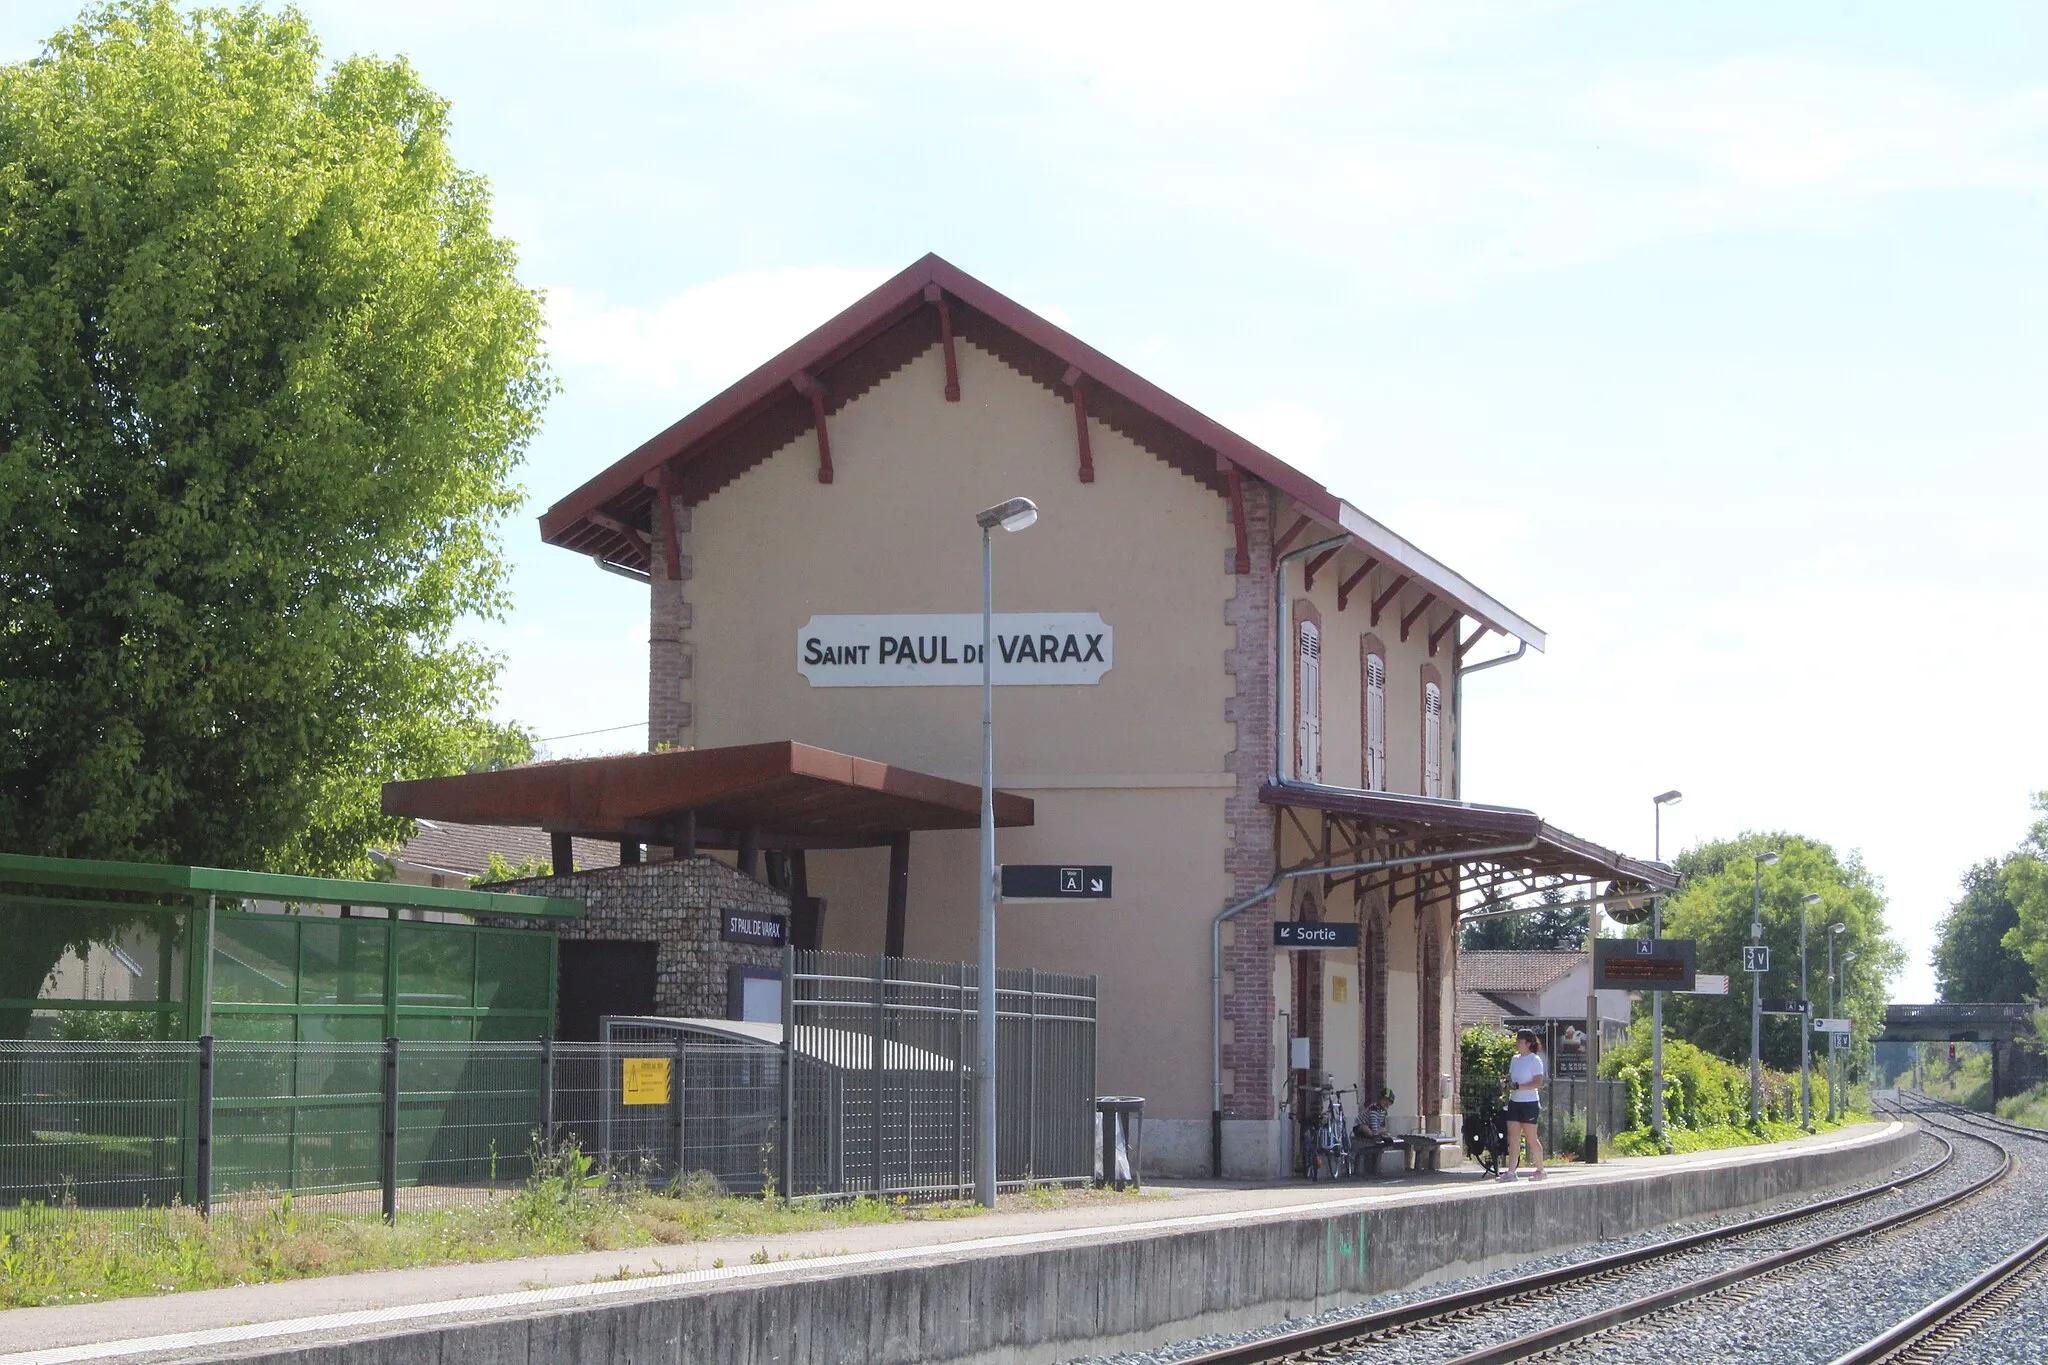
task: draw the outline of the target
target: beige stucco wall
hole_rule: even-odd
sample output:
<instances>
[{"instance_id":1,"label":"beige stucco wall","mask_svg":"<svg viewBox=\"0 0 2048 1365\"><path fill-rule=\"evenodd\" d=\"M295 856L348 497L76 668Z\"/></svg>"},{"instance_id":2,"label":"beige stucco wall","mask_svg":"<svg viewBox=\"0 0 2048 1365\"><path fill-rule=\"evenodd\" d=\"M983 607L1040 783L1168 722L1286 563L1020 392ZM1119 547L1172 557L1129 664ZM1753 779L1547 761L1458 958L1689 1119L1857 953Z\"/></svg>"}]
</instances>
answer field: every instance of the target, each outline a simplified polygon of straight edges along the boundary
<instances>
[{"instance_id":1,"label":"beige stucco wall","mask_svg":"<svg viewBox=\"0 0 2048 1365\"><path fill-rule=\"evenodd\" d=\"M1107 1091L1145 1094L1160 1117L1208 1116L1209 921L1226 899L1224 801L1235 728L1226 722L1225 601L1236 588L1224 556L1232 541L1227 502L1098 423L1091 426L1096 482L1079 483L1071 406L982 351L960 345L961 403L944 403L942 361L936 347L829 419L836 481L818 484L815 437L809 432L693 510L690 530L694 743L707 747L792 738L967 781L979 781L980 695L976 687L812 688L796 668L797 632L812 615L978 611L981 537L972 514L1009 496L1030 496L1042 510L1038 526L996 538L996 609L1098 612L1114 630L1115 665L1097 686L1005 687L995 692L997 782L1036 801L1035 827L999 833L999 860L1113 864L1118 894L1104 906L1005 906L998 950L1004 964L1098 974L1102 988L1099 1083ZM912 843L905 951L955 961L975 955L975 832L918 833ZM816 851L808 857L808 890L827 899L826 947L874 952L883 946L885 851Z\"/></svg>"}]
</instances>

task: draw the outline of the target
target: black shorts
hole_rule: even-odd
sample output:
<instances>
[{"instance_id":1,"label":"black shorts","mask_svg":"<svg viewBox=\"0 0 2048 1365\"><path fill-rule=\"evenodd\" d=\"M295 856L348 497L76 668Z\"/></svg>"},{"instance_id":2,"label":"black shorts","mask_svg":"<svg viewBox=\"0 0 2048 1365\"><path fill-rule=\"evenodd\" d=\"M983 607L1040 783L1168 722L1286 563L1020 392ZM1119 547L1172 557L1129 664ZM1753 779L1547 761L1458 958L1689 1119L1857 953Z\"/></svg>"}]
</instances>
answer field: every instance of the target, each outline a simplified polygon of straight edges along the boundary
<instances>
[{"instance_id":1,"label":"black shorts","mask_svg":"<svg viewBox=\"0 0 2048 1365\"><path fill-rule=\"evenodd\" d=\"M1506 1104L1506 1122L1534 1124L1539 1121L1540 1111L1540 1101L1510 1101Z\"/></svg>"}]
</instances>

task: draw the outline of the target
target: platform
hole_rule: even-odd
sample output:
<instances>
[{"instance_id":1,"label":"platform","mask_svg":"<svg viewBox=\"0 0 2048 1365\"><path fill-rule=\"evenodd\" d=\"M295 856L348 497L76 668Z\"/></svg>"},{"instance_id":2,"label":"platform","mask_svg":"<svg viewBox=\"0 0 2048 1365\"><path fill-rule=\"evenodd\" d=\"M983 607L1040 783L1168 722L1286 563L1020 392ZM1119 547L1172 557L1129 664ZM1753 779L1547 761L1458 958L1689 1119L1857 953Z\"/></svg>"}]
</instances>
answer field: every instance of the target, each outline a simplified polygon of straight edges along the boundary
<instances>
[{"instance_id":1,"label":"platform","mask_svg":"<svg viewBox=\"0 0 2048 1365\"><path fill-rule=\"evenodd\" d=\"M704 1361L1046 1362L1275 1320L1422 1283L1485 1271L1529 1257L1865 1177L1907 1161L1917 1138L1901 1123L1873 1123L1773 1146L1551 1167L1545 1181L1502 1185L1468 1169L1333 1185L1177 1181L1099 1202L747 1239L380 1272L0 1313L0 1365L55 1365L59 1362L238 1360L300 1365L398 1361Z\"/></svg>"}]
</instances>

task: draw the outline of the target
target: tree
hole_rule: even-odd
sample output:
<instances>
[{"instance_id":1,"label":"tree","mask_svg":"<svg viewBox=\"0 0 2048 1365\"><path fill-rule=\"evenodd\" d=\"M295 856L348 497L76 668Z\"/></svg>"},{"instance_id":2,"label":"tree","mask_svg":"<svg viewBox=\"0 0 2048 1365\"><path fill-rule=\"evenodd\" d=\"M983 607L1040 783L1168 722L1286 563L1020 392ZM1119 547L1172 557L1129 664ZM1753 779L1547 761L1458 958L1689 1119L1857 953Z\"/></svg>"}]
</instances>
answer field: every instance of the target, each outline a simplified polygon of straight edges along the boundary
<instances>
[{"instance_id":1,"label":"tree","mask_svg":"<svg viewBox=\"0 0 2048 1365\"><path fill-rule=\"evenodd\" d=\"M364 872L368 848L408 832L379 809L381 783L484 765L525 741L486 719L499 661L454 634L464 616L502 613L504 569L494 531L520 499L511 479L550 392L539 299L516 280L512 245L492 233L487 185L451 158L447 108L404 62L352 57L324 71L318 42L295 11L179 11L167 0L131 0L91 12L31 61L0 68L0 525L0 847L48 854L207 863L313 873Z\"/></svg>"},{"instance_id":2,"label":"tree","mask_svg":"<svg viewBox=\"0 0 2048 1365\"><path fill-rule=\"evenodd\" d=\"M1771 949L1772 971L1763 977L1763 994L1777 998L1800 995L1799 939L1802 896L1817 892L1822 900L1809 909L1809 998L1823 1008L1827 1000L1827 940L1832 923L1846 925L1835 946L1838 972L1846 989L1840 1013L1852 1018L1858 1039L1869 1039L1882 1029L1888 980L1904 965L1904 953L1887 931L1883 888L1854 853L1842 860L1828 845L1785 832L1749 834L1701 845L1680 855L1675 865L1682 883L1664 909L1666 936L1694 940L1699 971L1733 976L1731 996L1666 995L1666 1029L1723 1058L1747 1062L1750 1044L1750 977L1742 971L1741 946L1750 941L1755 856L1766 849L1780 852L1779 864L1762 870L1764 942ZM1775 1068L1797 1069L1800 1051L1798 1019L1766 1018L1763 1028L1764 1061ZM1852 971L1839 969L1844 951L1858 954Z\"/></svg>"},{"instance_id":3,"label":"tree","mask_svg":"<svg viewBox=\"0 0 2048 1365\"><path fill-rule=\"evenodd\" d=\"M2048 792L2035 793L2032 807L2044 817L2036 821L2020 849L2007 858L2001 869L2000 890L2014 908L2016 923L2004 936L2003 946L2023 959L2037 981L2048 980Z\"/></svg>"},{"instance_id":4,"label":"tree","mask_svg":"<svg viewBox=\"0 0 2048 1365\"><path fill-rule=\"evenodd\" d=\"M1560 907L1566 896L1552 887L1541 893L1542 907L1523 914L1478 920L1464 929L1460 952L1497 950L1516 951L1585 951L1589 914L1587 906Z\"/></svg>"},{"instance_id":5,"label":"tree","mask_svg":"<svg viewBox=\"0 0 2048 1365\"><path fill-rule=\"evenodd\" d=\"M2003 859L1987 859L1972 867L1962 879L1962 893L1939 923L1934 962L1940 998L1945 1002L2020 1002L2036 995L2036 975L2018 950L2007 946L2007 935L2019 925L2019 913L2008 892L2007 867L2026 854L2016 852Z\"/></svg>"}]
</instances>

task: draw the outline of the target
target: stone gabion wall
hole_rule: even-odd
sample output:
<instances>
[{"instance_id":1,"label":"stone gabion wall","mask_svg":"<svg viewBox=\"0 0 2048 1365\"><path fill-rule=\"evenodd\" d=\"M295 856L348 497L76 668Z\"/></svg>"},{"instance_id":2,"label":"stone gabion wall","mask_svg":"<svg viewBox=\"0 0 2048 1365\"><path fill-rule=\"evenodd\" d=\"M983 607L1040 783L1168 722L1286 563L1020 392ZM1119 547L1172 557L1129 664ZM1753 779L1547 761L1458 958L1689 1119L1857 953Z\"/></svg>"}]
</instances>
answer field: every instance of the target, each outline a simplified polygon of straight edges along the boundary
<instances>
[{"instance_id":1,"label":"stone gabion wall","mask_svg":"<svg viewBox=\"0 0 2048 1365\"><path fill-rule=\"evenodd\" d=\"M656 1012L681 1017L722 1018L727 1014L728 968L734 965L779 968L781 956L779 948L723 941L720 930L726 910L788 916L790 903L783 893L745 876L717 859L701 856L673 861L614 867L501 883L491 889L580 898L587 906L585 916L556 926L562 940L649 941L657 943Z\"/></svg>"}]
</instances>

